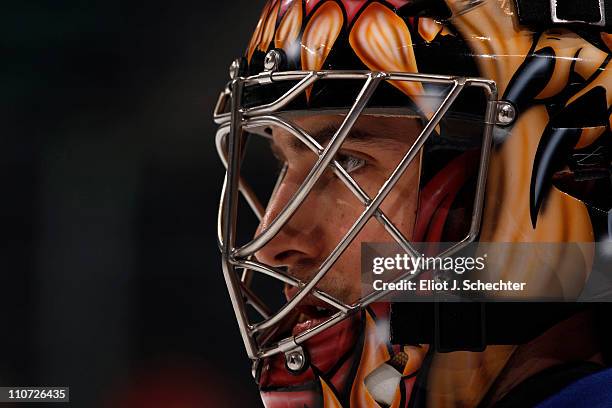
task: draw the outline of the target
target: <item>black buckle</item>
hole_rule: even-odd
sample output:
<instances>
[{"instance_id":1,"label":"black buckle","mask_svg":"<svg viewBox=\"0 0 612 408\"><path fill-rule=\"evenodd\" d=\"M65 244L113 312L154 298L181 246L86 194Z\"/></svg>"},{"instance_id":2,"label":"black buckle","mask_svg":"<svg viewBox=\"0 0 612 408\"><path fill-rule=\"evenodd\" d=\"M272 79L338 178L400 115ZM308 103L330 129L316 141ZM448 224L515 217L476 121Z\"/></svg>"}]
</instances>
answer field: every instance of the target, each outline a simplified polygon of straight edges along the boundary
<instances>
[{"instance_id":1,"label":"black buckle","mask_svg":"<svg viewBox=\"0 0 612 408\"><path fill-rule=\"evenodd\" d=\"M557 24L570 24L577 23L604 27L606 24L606 19L605 0L590 0L591 2L596 1L598 4L599 20L595 20L595 19L588 21L584 19L577 18L576 14L571 11L564 16L565 12L559 5L559 0L550 0L551 18L552 23ZM584 6L584 2L580 1L581 6ZM568 1L575 2L575 0L563 0Z\"/></svg>"},{"instance_id":2,"label":"black buckle","mask_svg":"<svg viewBox=\"0 0 612 408\"><path fill-rule=\"evenodd\" d=\"M487 345L486 319L485 310L486 305L483 303L434 303L434 344L436 352L452 352L460 350L464 351L479 352L484 351Z\"/></svg>"},{"instance_id":3,"label":"black buckle","mask_svg":"<svg viewBox=\"0 0 612 408\"><path fill-rule=\"evenodd\" d=\"M516 345L528 343L558 323L579 312L595 307L595 303L562 303L498 302L486 303L468 302L454 303L446 302L428 303L392 303L390 320L392 344L429 344L434 346L436 352L469 351L476 352L484 350L487 345ZM605 308L608 316L612 304L604 304L600 305Z\"/></svg>"}]
</instances>

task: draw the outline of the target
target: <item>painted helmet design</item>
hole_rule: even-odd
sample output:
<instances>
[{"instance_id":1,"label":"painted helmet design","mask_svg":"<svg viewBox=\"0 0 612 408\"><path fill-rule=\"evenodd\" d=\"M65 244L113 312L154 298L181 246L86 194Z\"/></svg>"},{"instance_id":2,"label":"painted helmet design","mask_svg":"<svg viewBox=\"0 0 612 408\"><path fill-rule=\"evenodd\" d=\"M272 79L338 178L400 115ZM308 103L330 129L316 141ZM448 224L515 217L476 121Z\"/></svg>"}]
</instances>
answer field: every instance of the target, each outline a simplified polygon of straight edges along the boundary
<instances>
[{"instance_id":1,"label":"painted helmet design","mask_svg":"<svg viewBox=\"0 0 612 408\"><path fill-rule=\"evenodd\" d=\"M612 232L611 134L612 72L609 68L611 40L603 8L551 8L549 1L463 0L271 0L266 3L246 51L230 68L231 79L219 98L214 117L219 127L216 139L218 151L227 168L219 211L219 240L225 278L247 352L267 406L382 406L405 407L421 397L416 378L425 370L444 370L430 356L434 348L424 343L391 344L388 331L390 307L383 293L364 290L353 298L326 289L324 282L343 259L359 257L361 234L379 235L378 241L393 242L408 254L450 255L475 242L508 243L494 254L504 262L497 277L530 282L524 296L578 297L597 257L592 246L582 251L580 264L572 251L556 251L544 271L533 255L519 256L521 243L594 243L609 240ZM331 179L343 186L355 212L333 246L301 273L265 260L264 251L284 234L313 195L324 195ZM388 171L372 184L363 183L356 175L363 163L342 153L349 138L372 143L367 133L402 142L406 150L395 151ZM290 138L312 165L294 181L286 164L277 168L267 141L279 137ZM500 369L486 353L471 353L482 378ZM458 389L451 397L474 406L482 395L481 390ZM333 205L309 215L312 225L333 217ZM453 387L453 373L425 388ZM491 352L502 362L511 349L507 345ZM548 14L532 14L533 3L545 4ZM404 186L402 206L391 197ZM308 321L295 323L307 311L312 316ZM263 279L281 283L266 287ZM408 330L418 331L420 326L407 324ZM284 285L287 299L278 298ZM304 230L315 227L302 220ZM271 305L262 298L276 296ZM450 394L439 391L441 401ZM287 192L288 178L294 186Z\"/></svg>"}]
</instances>

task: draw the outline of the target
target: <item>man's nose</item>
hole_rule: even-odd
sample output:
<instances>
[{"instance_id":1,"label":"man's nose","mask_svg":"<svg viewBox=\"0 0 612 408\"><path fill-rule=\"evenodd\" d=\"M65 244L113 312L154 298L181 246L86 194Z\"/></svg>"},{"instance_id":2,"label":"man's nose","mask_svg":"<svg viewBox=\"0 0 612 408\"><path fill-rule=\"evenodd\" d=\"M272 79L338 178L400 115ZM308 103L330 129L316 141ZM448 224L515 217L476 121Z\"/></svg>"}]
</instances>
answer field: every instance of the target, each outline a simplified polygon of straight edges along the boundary
<instances>
[{"instance_id":1,"label":"man's nose","mask_svg":"<svg viewBox=\"0 0 612 408\"><path fill-rule=\"evenodd\" d=\"M298 264L311 262L317 258L323 239L321 228L317 224L314 218L316 211L316 203L311 193L288 221L283 225L278 234L256 253L256 258L260 261L272 266L280 267L285 266L290 268ZM295 193L299 185L289 179L281 183L273 196L270 200L256 233L258 235L267 228L275 219Z\"/></svg>"}]
</instances>

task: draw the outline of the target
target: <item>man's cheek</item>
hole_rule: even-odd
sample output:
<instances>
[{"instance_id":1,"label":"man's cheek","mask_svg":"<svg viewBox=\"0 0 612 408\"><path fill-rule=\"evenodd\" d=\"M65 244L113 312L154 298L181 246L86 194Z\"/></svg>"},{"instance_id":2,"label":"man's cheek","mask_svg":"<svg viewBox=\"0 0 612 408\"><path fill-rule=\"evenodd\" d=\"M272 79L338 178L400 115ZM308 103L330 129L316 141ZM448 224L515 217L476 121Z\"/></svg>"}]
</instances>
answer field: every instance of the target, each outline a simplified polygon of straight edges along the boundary
<instances>
[{"instance_id":1,"label":"man's cheek","mask_svg":"<svg viewBox=\"0 0 612 408\"><path fill-rule=\"evenodd\" d=\"M414 188L409 188L403 185L400 185L390 194L381 207L382 210L396 227L398 227L405 235L410 233L416 217L416 213L418 196L418 190Z\"/></svg>"},{"instance_id":2,"label":"man's cheek","mask_svg":"<svg viewBox=\"0 0 612 408\"><path fill-rule=\"evenodd\" d=\"M327 279L324 280L319 288L327 293L340 300L347 303L352 303L358 300L360 296L360 288L359 281L355 279L349 271L343 271L337 270L337 273L335 273Z\"/></svg>"}]
</instances>

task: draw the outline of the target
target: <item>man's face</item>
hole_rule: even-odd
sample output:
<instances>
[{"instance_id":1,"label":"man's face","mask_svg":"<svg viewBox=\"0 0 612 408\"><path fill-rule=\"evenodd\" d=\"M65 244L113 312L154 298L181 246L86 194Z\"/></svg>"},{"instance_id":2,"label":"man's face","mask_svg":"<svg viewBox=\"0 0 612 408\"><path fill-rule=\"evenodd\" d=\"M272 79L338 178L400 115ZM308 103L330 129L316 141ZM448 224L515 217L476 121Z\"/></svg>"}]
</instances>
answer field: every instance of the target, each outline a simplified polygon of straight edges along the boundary
<instances>
[{"instance_id":1,"label":"man's face","mask_svg":"<svg viewBox=\"0 0 612 408\"><path fill-rule=\"evenodd\" d=\"M328 169L290 220L272 240L256 254L258 260L273 266L286 268L289 274L304 282L310 280L317 270L364 210L364 206L338 177ZM364 115L356 123L337 155L336 159L370 198L374 197L414 142L422 127L415 118L394 116ZM317 156L291 134L275 127L272 132L271 144L276 157L287 166L286 173L269 202L257 233L266 229L295 193L317 160ZM361 243L393 241L380 223L372 217L316 287L349 304L355 303L361 296L360 261ZM381 209L406 238L411 239L417 209L420 162L418 155L383 203ZM334 114L319 114L307 116L291 117L291 121L304 129L324 147L343 121L343 116ZM308 329L329 315L329 310L324 310L326 305L309 296L297 307L302 314L301 323L296 326L294 333ZM297 288L287 286L284 291L288 300L296 294Z\"/></svg>"}]
</instances>

